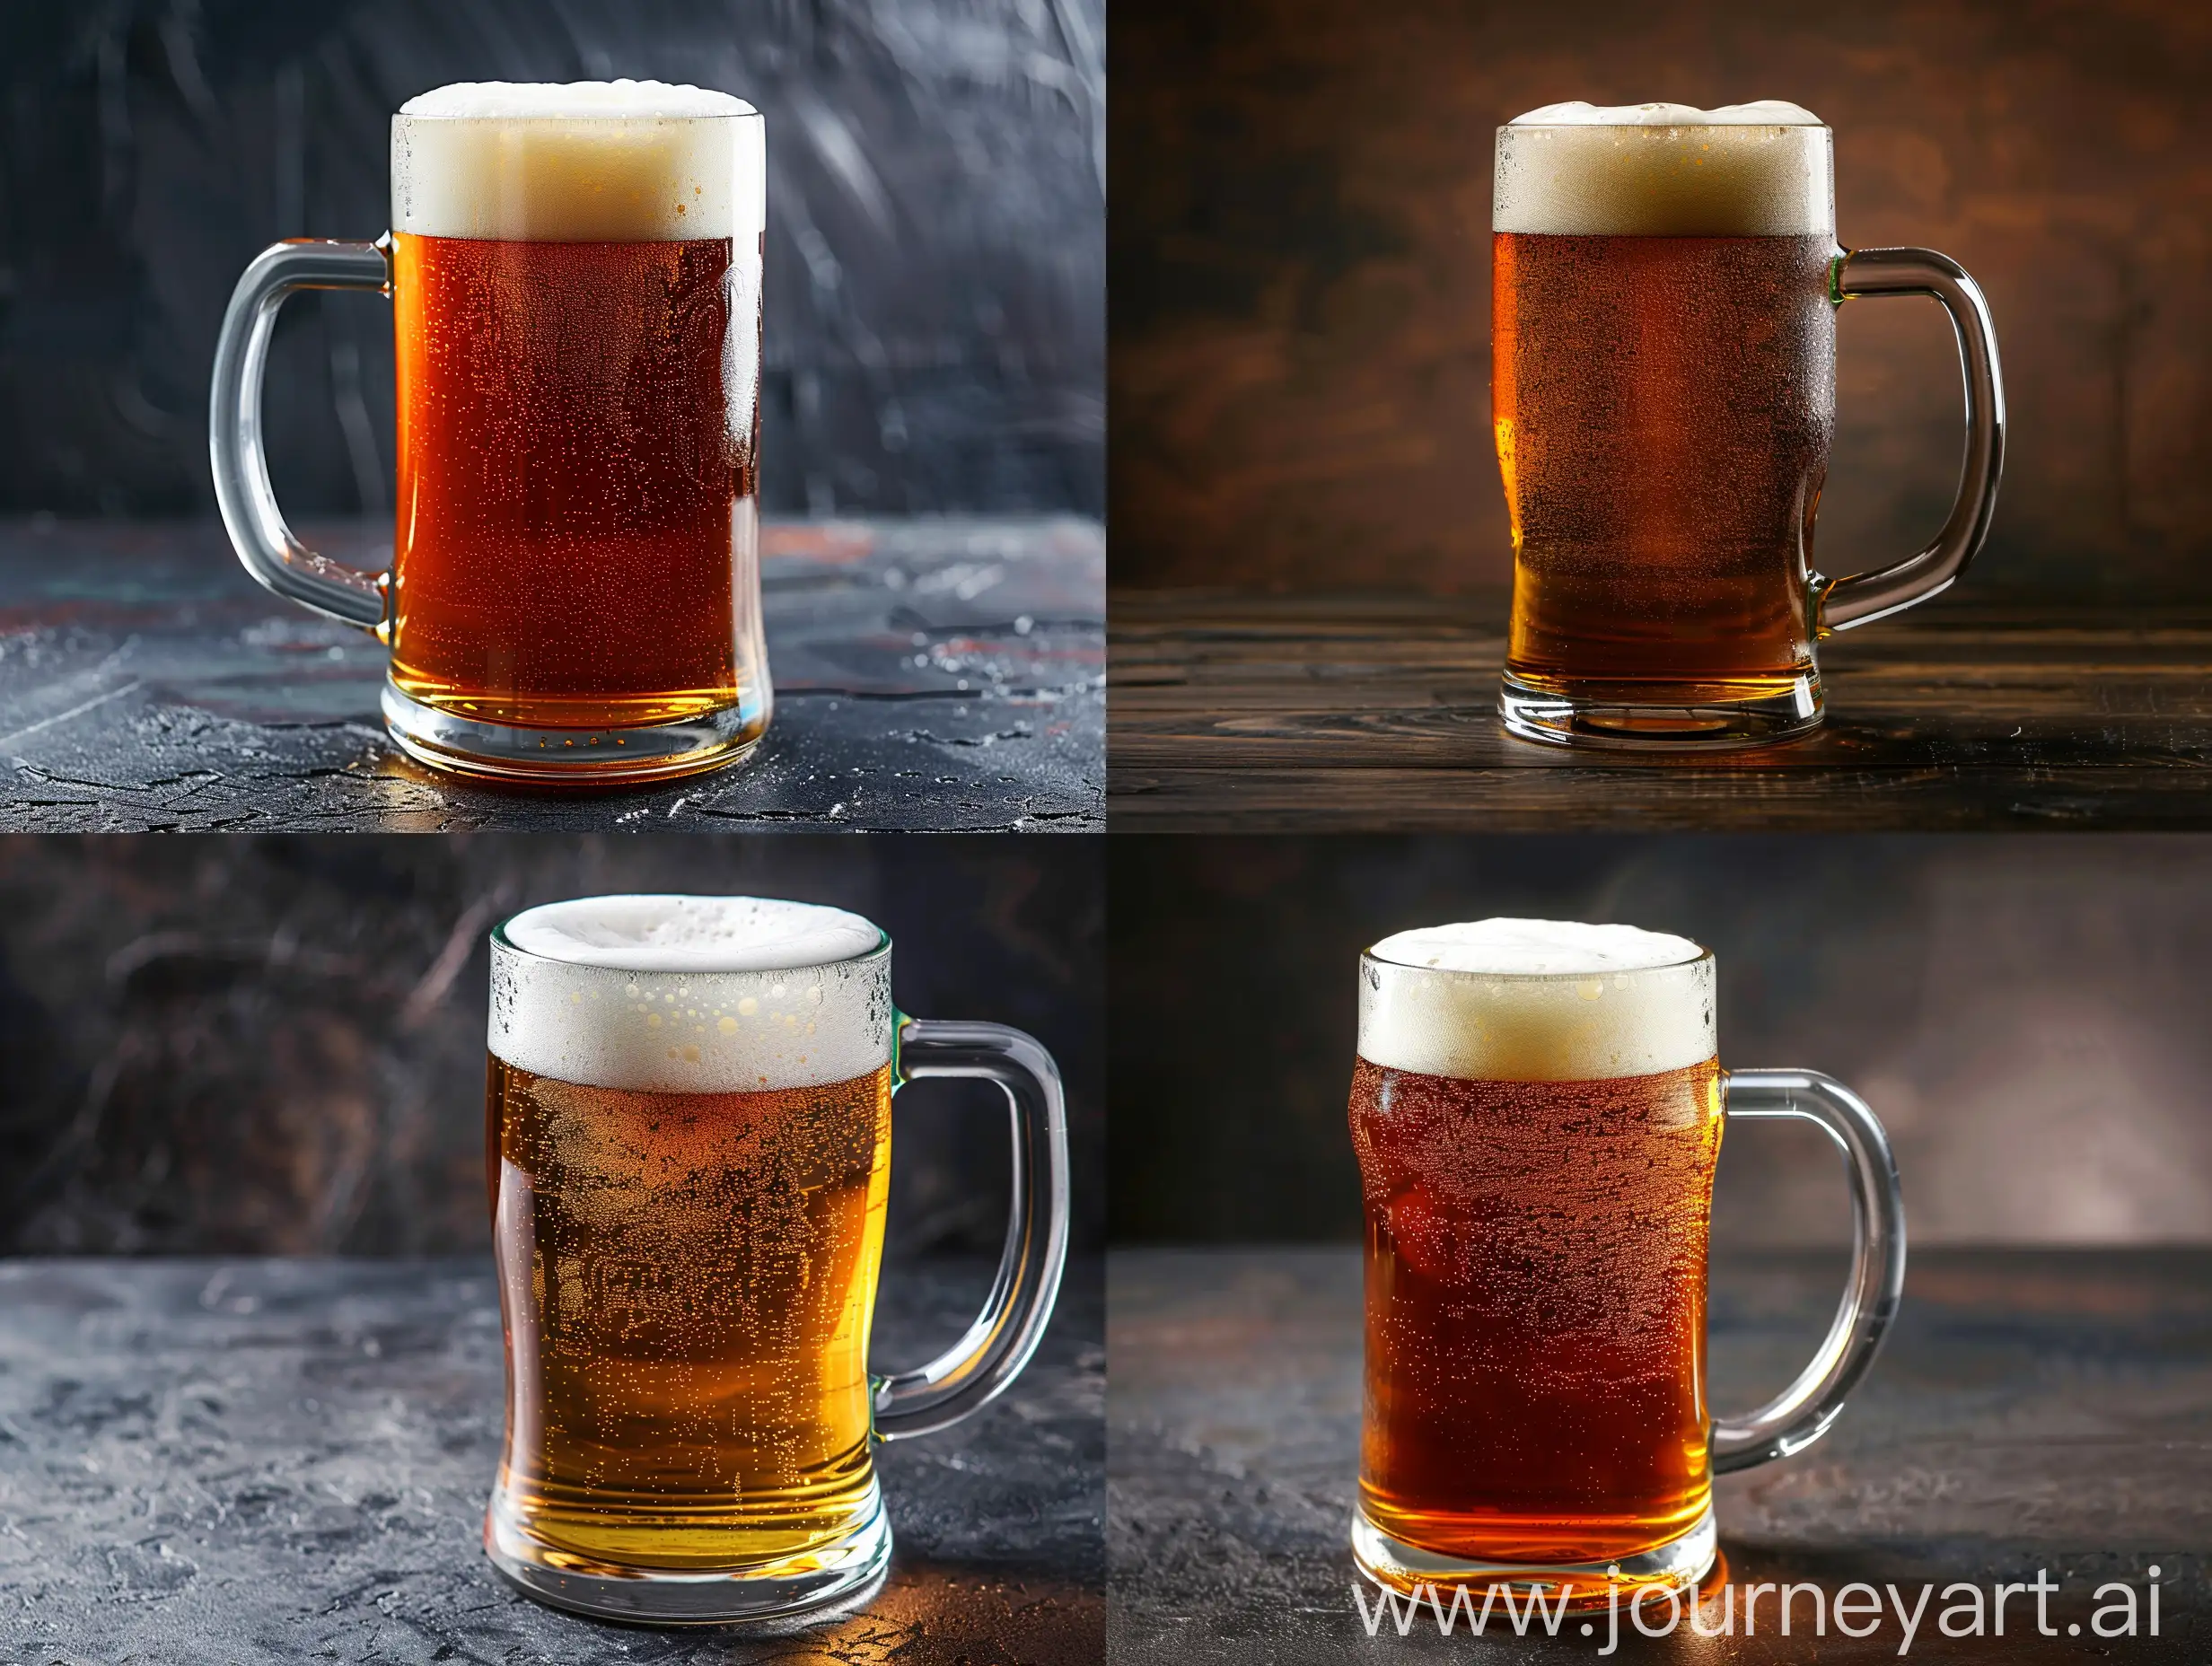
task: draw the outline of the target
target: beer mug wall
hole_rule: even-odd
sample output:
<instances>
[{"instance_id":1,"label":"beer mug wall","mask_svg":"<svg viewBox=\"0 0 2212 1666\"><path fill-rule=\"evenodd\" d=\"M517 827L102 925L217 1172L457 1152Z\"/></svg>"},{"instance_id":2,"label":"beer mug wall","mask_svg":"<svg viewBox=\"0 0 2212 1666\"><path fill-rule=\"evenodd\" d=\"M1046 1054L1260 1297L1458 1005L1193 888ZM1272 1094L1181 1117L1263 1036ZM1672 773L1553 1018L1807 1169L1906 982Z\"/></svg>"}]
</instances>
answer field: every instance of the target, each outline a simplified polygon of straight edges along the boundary
<instances>
[{"instance_id":1,"label":"beer mug wall","mask_svg":"<svg viewBox=\"0 0 2212 1666\"><path fill-rule=\"evenodd\" d=\"M664 779L742 760L764 733L774 704L760 612L758 482L765 168L762 118L733 95L650 82L565 85L455 84L410 99L391 123L391 234L373 245L293 241L267 250L241 277L225 320L214 374L209 435L217 498L241 560L275 592L374 633L391 649L382 712L392 739L415 759L436 768L520 782L605 784ZM288 529L269 486L260 428L260 381L276 310L288 294L315 287L384 292L394 305L399 390L397 542L389 573L356 571L307 549Z\"/></svg>"}]
</instances>

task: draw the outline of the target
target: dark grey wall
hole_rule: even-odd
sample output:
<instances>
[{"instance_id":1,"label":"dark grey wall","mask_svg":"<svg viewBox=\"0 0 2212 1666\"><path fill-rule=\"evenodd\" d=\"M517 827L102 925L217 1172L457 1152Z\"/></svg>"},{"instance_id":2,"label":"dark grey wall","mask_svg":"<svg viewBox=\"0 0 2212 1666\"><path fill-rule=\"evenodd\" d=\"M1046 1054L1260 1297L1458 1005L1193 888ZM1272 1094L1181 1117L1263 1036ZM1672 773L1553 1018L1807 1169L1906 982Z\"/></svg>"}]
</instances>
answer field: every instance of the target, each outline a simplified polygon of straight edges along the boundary
<instances>
[{"instance_id":1,"label":"dark grey wall","mask_svg":"<svg viewBox=\"0 0 2212 1666\"><path fill-rule=\"evenodd\" d=\"M485 1246L483 1098L489 925L534 900L627 890L752 892L830 902L874 918L894 936L896 999L915 1015L1008 1022L1040 1037L1066 1073L1075 1176L1075 1247L1095 1250L1103 1233L1103 854L1098 838L879 840L838 836L777 840L357 836L186 840L18 836L0 841L0 1252L432 1253ZM977 1084L929 1083L901 1092L895 1123L890 1237L894 1253L995 1249L1004 1227L1007 1160L1004 1100Z\"/></svg>"},{"instance_id":2,"label":"dark grey wall","mask_svg":"<svg viewBox=\"0 0 2212 1666\"><path fill-rule=\"evenodd\" d=\"M204 440L207 373L223 304L253 252L281 236L373 237L387 227L388 118L414 93L452 80L654 77L733 91L767 115L770 178L763 492L772 512L1056 509L1100 513L1103 492L1103 0L384 0L307 6L281 0L22 0L0 17L0 511L145 515L212 510ZM391 318L373 296L296 299L280 321L268 391L272 473L294 514L385 509L393 460Z\"/></svg>"},{"instance_id":3,"label":"dark grey wall","mask_svg":"<svg viewBox=\"0 0 2212 1666\"><path fill-rule=\"evenodd\" d=\"M1524 837L1239 840L1118 837L1110 841L1111 1234L1118 1241L1356 1239L1361 1206L1344 1116L1356 1041L1355 968L1365 945L1406 926L1500 915L1625 922L1692 936L1717 954L1723 1065L1808 1065L1841 1077L1867 1097L1895 1140L1915 1242L2212 1241L2212 1025L2206 1022L2204 962L2212 937L2212 837ZM1744 1125L1725 1139L1714 1232L1734 1244L1839 1241L1849 1232L1839 1166L1819 1134L1790 1125Z\"/></svg>"}]
</instances>

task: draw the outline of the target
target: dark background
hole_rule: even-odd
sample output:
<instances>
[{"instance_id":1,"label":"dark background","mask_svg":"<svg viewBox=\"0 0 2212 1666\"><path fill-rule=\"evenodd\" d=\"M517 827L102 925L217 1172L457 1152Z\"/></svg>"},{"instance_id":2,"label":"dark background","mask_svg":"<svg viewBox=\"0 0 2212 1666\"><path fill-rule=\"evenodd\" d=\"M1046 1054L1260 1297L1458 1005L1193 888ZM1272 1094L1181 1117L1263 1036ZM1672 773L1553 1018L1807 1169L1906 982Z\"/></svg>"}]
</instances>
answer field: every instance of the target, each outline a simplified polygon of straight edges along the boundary
<instances>
[{"instance_id":1,"label":"dark background","mask_svg":"<svg viewBox=\"0 0 2212 1666\"><path fill-rule=\"evenodd\" d=\"M2011 421L2008 466L1992 539L1959 594L2212 599L2212 12L2180 0L1872 0L1852 5L1772 5L1761 0L1115 0L1112 17L1111 495L1117 583L1467 588L1507 583L1511 549L1489 425L1489 198L1494 127L1549 101L1727 103L1773 96L1802 102L1835 127L1839 237L1848 245L1927 244L1958 258L1985 285L1999 332ZM1854 302L1840 316L1839 430L1820 527L1823 571L1883 566L1927 541L1952 500L1962 437L1955 348L1932 301Z\"/></svg>"},{"instance_id":2,"label":"dark background","mask_svg":"<svg viewBox=\"0 0 2212 1666\"><path fill-rule=\"evenodd\" d=\"M1688 935L1715 950L1720 975L1719 1042L1723 1067L1808 1066L1839 1076L1868 1100L1893 1137L1915 1243L2212 1241L2212 1027L2206 1023L2205 958L2212 938L2212 852L2198 836L1483 837L1458 838L1201 838L1119 836L1110 839L1110 1236L1119 1243L1357 1240L1362 1209L1345 1112L1356 1039L1356 965L1364 947L1400 928L1498 915L1622 922ZM1764 1124L1734 1129L1725 1142L1713 1231L1721 1245L1801 1245L1848 1240L1846 1194L1832 1148L1809 1126Z\"/></svg>"},{"instance_id":3,"label":"dark background","mask_svg":"<svg viewBox=\"0 0 2212 1666\"><path fill-rule=\"evenodd\" d=\"M266 243L290 235L372 239L387 228L389 118L411 95L450 81L648 77L720 88L750 100L768 118L769 180L762 489L769 512L1102 511L1104 20L1102 0L375 0L310 5L285 0L10 0L0 20L0 512L137 516L213 512L206 443L206 380L221 313L241 267ZM374 296L300 296L280 315L266 400L272 477L292 516L388 510L393 460L391 315Z\"/></svg>"},{"instance_id":4,"label":"dark background","mask_svg":"<svg viewBox=\"0 0 2212 1666\"><path fill-rule=\"evenodd\" d=\"M1054 1052L1066 1077L1074 1171L1075 1250L1098 1249L1103 1224L1103 841L960 837L910 843L836 835L749 841L679 836L620 840L480 834L156 839L17 836L0 841L0 1252L426 1254L487 1249L483 1168L488 928L533 902L623 890L756 893L830 903L866 915L893 935L895 999L913 1015L1000 1021L1032 1031ZM1005 1224L1008 1141L1004 1098L984 1084L931 1083L901 1090L895 1116L891 1254L997 1250Z\"/></svg>"}]
</instances>

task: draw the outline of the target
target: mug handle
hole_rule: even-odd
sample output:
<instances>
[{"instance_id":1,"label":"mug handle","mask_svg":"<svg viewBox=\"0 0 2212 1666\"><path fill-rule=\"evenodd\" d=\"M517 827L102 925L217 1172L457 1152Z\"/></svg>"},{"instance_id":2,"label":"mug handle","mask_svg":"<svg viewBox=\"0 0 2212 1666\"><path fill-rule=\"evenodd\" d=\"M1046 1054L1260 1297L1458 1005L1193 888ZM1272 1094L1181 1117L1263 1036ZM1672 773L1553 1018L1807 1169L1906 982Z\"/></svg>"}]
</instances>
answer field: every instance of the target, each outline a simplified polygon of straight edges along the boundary
<instances>
[{"instance_id":1,"label":"mug handle","mask_svg":"<svg viewBox=\"0 0 2212 1666\"><path fill-rule=\"evenodd\" d=\"M1986 300L1972 278L1956 262L1933 250L1884 247L1840 252L1830 264L1830 299L1834 305L1867 295L1930 295L1943 305L1955 330L1965 386L1966 447L1960 487L1950 515L1932 545L1893 566L1832 580L1812 574L1817 634L1821 637L1904 609L1948 588L1963 572L1986 539L1993 515L2003 463L2005 414L2001 372L1993 323Z\"/></svg>"},{"instance_id":2,"label":"mug handle","mask_svg":"<svg viewBox=\"0 0 2212 1666\"><path fill-rule=\"evenodd\" d=\"M368 573L310 551L293 535L275 499L268 471L261 422L262 388L268 346L277 311L293 292L303 289L352 289L391 293L386 239L374 243L294 239L269 246L247 267L233 291L221 328L212 373L209 443L213 479L221 515L243 566L267 589L316 611L384 636L390 574Z\"/></svg>"},{"instance_id":3,"label":"mug handle","mask_svg":"<svg viewBox=\"0 0 2212 1666\"><path fill-rule=\"evenodd\" d=\"M900 1017L894 1084L936 1076L994 1081L1005 1092L1009 1104L1013 1142L1013 1195L1007 1232L996 1280L980 1314L963 1337L946 1352L917 1370L873 1377L875 1436L887 1442L938 1431L979 1410L1011 1383L1035 1353L1051 1313L1065 1264L1069 1222L1068 1166L1063 1087L1057 1065L1040 1043L1023 1031L994 1023L916 1020Z\"/></svg>"},{"instance_id":4,"label":"mug handle","mask_svg":"<svg viewBox=\"0 0 2212 1666\"><path fill-rule=\"evenodd\" d=\"M1869 1106L1833 1078L1810 1071L1763 1070L1728 1073L1724 1079L1724 1114L1727 1120L1804 1118L1824 1129L1843 1152L1854 1206L1853 1269L1841 1303L1821 1348L1795 1381L1775 1400L1742 1418L1716 1417L1709 1440L1711 1468L1716 1474L1748 1469L1801 1450L1820 1438L1840 1413L1845 1398L1869 1369L1900 1304L1906 1261L1906 1229L1900 1181L1885 1133Z\"/></svg>"}]
</instances>

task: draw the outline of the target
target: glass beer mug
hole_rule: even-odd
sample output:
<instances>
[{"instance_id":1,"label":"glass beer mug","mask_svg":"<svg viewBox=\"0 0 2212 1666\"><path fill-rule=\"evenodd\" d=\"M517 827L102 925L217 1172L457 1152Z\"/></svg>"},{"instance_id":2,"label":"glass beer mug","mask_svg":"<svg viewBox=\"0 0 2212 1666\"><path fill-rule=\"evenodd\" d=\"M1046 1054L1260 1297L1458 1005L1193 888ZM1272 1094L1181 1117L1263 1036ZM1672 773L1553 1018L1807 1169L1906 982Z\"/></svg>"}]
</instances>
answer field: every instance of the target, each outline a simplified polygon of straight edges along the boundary
<instances>
[{"instance_id":1,"label":"glass beer mug","mask_svg":"<svg viewBox=\"0 0 2212 1666\"><path fill-rule=\"evenodd\" d=\"M984 1407L1020 1372L1041 1339L1062 1275L1069 1217L1063 1093L1054 1061L1032 1038L997 1024L905 1019L891 1005L891 942L870 921L834 908L760 899L618 895L549 904L520 914L493 932L487 1115L494 1238L507 1359L505 1435L484 1538L494 1565L532 1597L583 1612L642 1622L693 1623L781 1618L856 1605L882 1582L892 1540L873 1463L873 1444L943 1429ZM935 1075L994 1081L1012 1107L1014 1192L1005 1252L984 1313L944 1355L914 1371L873 1374L866 1358L885 1222L892 1096L901 1083Z\"/></svg>"},{"instance_id":2,"label":"glass beer mug","mask_svg":"<svg viewBox=\"0 0 2212 1666\"><path fill-rule=\"evenodd\" d=\"M1578 1604L1696 1585L1717 1555L1710 1477L1795 1452L1821 1436L1870 1365L1899 1302L1906 1257L1902 1203L1885 1135L1868 1107L1838 1083L1812 1071L1723 1071L1716 1056L1714 957L1690 941L1625 926L1492 920L1400 933L1361 958L1358 1049L1348 1115L1362 1178L1366 1223L1365 1389L1361 1477L1351 1543L1363 1573L1394 1590L1501 1582L1550 1587ZM1842 1148L1855 1211L1854 1268L1835 1320L1811 1364L1778 1399L1748 1416L1708 1417L1704 1377L1708 1214L1716 1161L1726 1121L1786 1118L1813 1121Z\"/></svg>"},{"instance_id":3,"label":"glass beer mug","mask_svg":"<svg viewBox=\"0 0 2212 1666\"><path fill-rule=\"evenodd\" d=\"M1894 613L1947 589L1987 538L2002 467L2004 407L1996 338L1983 295L1958 264L1927 249L1839 250L1835 240L1831 131L1798 106L1769 101L1708 111L1667 103L1604 110L1576 102L1540 109L1497 130L1494 193L1493 414L1515 557L1514 601L1500 709L1507 731L1529 740L1615 747L1722 748L1783 740L1812 730L1823 715L1815 643L1832 633ZM1962 479L1950 517L1929 547L1888 568L1831 579L1813 566L1813 528L1834 430L1836 310L1855 296L1932 295L1951 317L1964 367L1967 436Z\"/></svg>"},{"instance_id":4,"label":"glass beer mug","mask_svg":"<svg viewBox=\"0 0 2212 1666\"><path fill-rule=\"evenodd\" d=\"M457 84L411 100L391 122L392 232L374 244L295 240L265 250L240 279L222 327L213 373L209 445L217 503L241 562L267 587L320 613L373 631L391 649L382 712L396 743L421 764L485 778L581 784L648 781L742 759L764 732L773 703L760 618L757 480L765 168L761 118L741 100L694 88L621 82L566 85ZM260 391L276 311L292 292L313 288L380 291L394 303L398 421L396 546L388 573L362 572L305 548L289 530L269 487Z\"/></svg>"}]
</instances>

